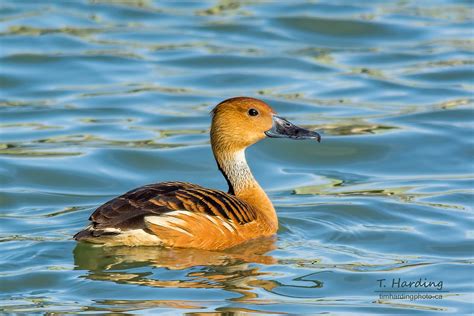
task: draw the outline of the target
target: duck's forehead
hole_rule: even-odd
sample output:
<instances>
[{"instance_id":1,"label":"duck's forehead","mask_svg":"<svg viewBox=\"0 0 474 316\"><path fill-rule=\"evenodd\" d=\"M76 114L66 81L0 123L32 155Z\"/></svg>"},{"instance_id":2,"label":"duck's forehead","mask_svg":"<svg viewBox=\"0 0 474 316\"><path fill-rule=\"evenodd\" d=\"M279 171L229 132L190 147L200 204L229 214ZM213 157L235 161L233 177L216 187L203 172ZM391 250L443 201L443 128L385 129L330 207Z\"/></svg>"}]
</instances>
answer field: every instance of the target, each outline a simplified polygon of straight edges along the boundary
<instances>
[{"instance_id":1,"label":"duck's forehead","mask_svg":"<svg viewBox=\"0 0 474 316\"><path fill-rule=\"evenodd\" d=\"M228 99L220 103L217 107L237 110L238 109L245 109L243 110L253 107L258 109L261 111L263 111L271 113L275 113L275 111L267 104L259 99L247 97L237 97L229 99Z\"/></svg>"}]
</instances>

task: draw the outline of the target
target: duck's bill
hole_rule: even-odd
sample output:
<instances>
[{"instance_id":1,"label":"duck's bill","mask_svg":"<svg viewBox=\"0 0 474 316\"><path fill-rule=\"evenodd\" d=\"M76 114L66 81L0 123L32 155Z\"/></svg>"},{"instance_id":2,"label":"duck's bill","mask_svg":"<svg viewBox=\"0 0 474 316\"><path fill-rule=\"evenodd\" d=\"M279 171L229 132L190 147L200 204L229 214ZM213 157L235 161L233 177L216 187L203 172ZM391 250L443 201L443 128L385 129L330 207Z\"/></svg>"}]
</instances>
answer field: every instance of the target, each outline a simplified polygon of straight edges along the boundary
<instances>
[{"instance_id":1,"label":"duck's bill","mask_svg":"<svg viewBox=\"0 0 474 316\"><path fill-rule=\"evenodd\" d=\"M273 118L273 125L271 129L265 132L268 137L275 138L288 138L301 140L308 139L314 139L320 142L322 137L317 132L308 130L297 126L285 119L274 115Z\"/></svg>"}]
</instances>

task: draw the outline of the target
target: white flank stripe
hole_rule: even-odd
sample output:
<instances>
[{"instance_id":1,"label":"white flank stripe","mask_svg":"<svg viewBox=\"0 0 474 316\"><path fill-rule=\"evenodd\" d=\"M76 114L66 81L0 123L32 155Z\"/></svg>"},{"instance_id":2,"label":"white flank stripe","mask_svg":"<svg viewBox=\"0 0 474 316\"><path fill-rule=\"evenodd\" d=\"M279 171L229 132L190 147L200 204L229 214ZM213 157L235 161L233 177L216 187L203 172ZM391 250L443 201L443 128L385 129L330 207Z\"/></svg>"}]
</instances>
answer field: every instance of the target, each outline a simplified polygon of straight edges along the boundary
<instances>
[{"instance_id":1,"label":"white flank stripe","mask_svg":"<svg viewBox=\"0 0 474 316\"><path fill-rule=\"evenodd\" d=\"M184 211L174 211L176 212L171 212L166 215L162 216L147 216L145 217L145 221L154 225L160 226L175 230L190 236L194 236L191 233L181 228L176 226L177 225L186 225L186 222L182 219L175 216L176 215L181 214L178 212L184 213Z\"/></svg>"},{"instance_id":2,"label":"white flank stripe","mask_svg":"<svg viewBox=\"0 0 474 316\"><path fill-rule=\"evenodd\" d=\"M206 218L216 225L218 225L218 223L216 219L212 216L208 215L206 215Z\"/></svg>"},{"instance_id":3,"label":"white flank stripe","mask_svg":"<svg viewBox=\"0 0 474 316\"><path fill-rule=\"evenodd\" d=\"M121 231L121 229L110 227L106 227L108 228L104 228L103 231L105 232L120 233Z\"/></svg>"},{"instance_id":4,"label":"white flank stripe","mask_svg":"<svg viewBox=\"0 0 474 316\"><path fill-rule=\"evenodd\" d=\"M222 222L223 226L229 230L229 231L233 233L235 230L233 229L235 228L231 226L230 223L226 222L228 221L222 220Z\"/></svg>"}]
</instances>

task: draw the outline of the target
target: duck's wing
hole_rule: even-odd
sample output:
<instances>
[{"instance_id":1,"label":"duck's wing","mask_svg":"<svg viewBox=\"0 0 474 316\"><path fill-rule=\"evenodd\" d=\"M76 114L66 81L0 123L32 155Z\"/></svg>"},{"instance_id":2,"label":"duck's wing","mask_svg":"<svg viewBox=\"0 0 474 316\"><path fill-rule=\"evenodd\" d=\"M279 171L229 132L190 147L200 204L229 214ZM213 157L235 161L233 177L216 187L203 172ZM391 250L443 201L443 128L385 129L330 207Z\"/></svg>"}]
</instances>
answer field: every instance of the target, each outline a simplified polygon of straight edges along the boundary
<instances>
[{"instance_id":1,"label":"duck's wing","mask_svg":"<svg viewBox=\"0 0 474 316\"><path fill-rule=\"evenodd\" d=\"M207 189L197 185L183 182L163 182L165 183L151 184L135 189L109 201L97 209L90 217L91 225L85 230L77 234L73 237L78 240L105 235L119 234L124 231L138 229L146 229L156 232L158 228L158 222L168 219L180 212L181 217L186 214L198 219L199 215L218 222L228 222L234 225L243 225L256 220L256 213L252 207L232 195L216 190Z\"/></svg>"}]
</instances>

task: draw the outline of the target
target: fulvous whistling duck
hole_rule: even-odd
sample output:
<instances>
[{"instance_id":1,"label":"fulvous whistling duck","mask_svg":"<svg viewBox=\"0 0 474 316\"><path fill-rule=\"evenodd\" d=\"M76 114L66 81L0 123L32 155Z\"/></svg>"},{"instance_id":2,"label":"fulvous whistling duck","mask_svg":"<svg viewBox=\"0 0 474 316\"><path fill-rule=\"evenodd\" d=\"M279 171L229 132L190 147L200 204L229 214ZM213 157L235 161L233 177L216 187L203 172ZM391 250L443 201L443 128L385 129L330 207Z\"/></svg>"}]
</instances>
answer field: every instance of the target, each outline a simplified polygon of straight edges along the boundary
<instances>
[{"instance_id":1,"label":"fulvous whistling duck","mask_svg":"<svg viewBox=\"0 0 474 316\"><path fill-rule=\"evenodd\" d=\"M229 188L228 193L185 182L165 182L147 185L137 188L109 201L95 210L89 219L92 223L74 236L75 240L108 245L149 246L179 247L212 250L220 250L232 247L252 239L274 235L278 228L278 219L274 208L269 198L254 178L246 161L244 149L266 137L300 139L314 139L320 141L319 133L301 128L276 115L275 111L263 101L248 97L237 97L223 101L212 110L212 121L210 135L212 150L219 169L227 181Z\"/></svg>"}]
</instances>

